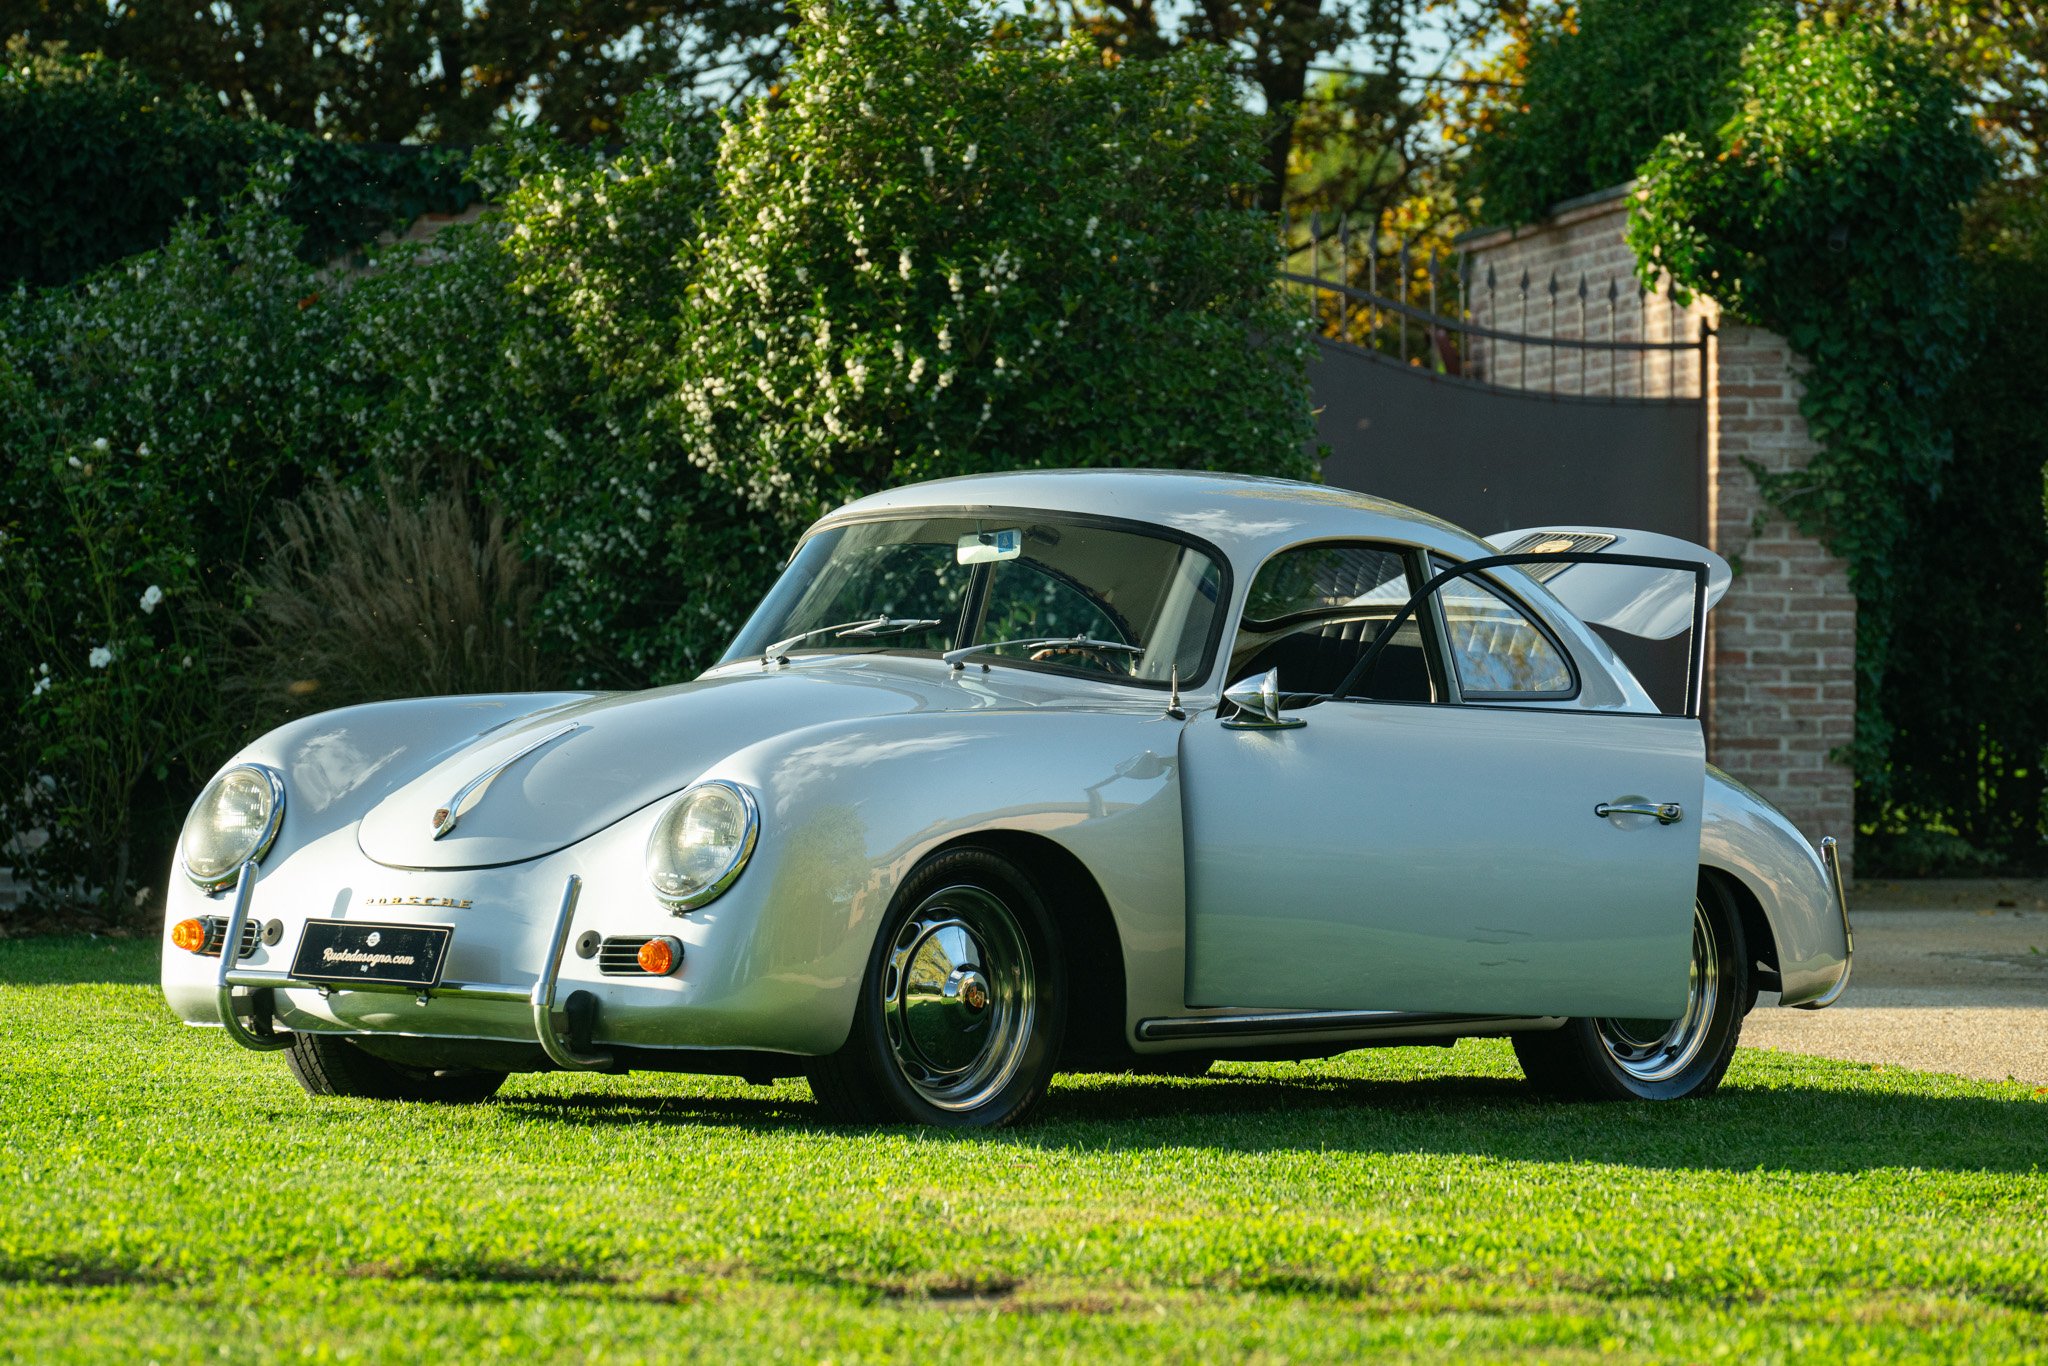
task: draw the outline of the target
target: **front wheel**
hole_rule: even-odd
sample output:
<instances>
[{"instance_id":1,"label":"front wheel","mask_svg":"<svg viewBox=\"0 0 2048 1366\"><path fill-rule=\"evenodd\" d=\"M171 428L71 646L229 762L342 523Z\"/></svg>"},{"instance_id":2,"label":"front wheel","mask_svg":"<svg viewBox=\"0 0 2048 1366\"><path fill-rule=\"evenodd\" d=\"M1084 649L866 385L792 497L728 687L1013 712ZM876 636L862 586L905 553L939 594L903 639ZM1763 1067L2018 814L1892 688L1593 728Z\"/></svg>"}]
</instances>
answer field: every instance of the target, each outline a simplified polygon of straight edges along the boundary
<instances>
[{"instance_id":1,"label":"front wheel","mask_svg":"<svg viewBox=\"0 0 2048 1366\"><path fill-rule=\"evenodd\" d=\"M1740 915L1705 887L1695 902L1687 1003L1676 1019L1574 1018L1557 1030L1514 1035L1513 1045L1529 1082L1539 1091L1556 1096L1591 1100L1674 1099L1708 1095L1719 1085L1733 1056L1744 1017L1754 996Z\"/></svg>"},{"instance_id":2,"label":"front wheel","mask_svg":"<svg viewBox=\"0 0 2048 1366\"><path fill-rule=\"evenodd\" d=\"M836 1121L862 1124L911 1122L949 1128L992 1128L1018 1121L1041 1099L1050 1081L1065 1026L1065 988L1055 927L1031 882L1008 861L985 849L963 848L940 853L914 871L894 900L868 964L849 1039L837 1053L815 1061L808 1074L815 1097Z\"/></svg>"},{"instance_id":3,"label":"front wheel","mask_svg":"<svg viewBox=\"0 0 2048 1366\"><path fill-rule=\"evenodd\" d=\"M477 1103L492 1097L506 1079L506 1072L469 1068L438 1069L410 1066L385 1060L364 1051L348 1038L307 1032L294 1032L284 1056L289 1069L308 1094L318 1096L349 1096L385 1100L402 1100L457 1104Z\"/></svg>"}]
</instances>

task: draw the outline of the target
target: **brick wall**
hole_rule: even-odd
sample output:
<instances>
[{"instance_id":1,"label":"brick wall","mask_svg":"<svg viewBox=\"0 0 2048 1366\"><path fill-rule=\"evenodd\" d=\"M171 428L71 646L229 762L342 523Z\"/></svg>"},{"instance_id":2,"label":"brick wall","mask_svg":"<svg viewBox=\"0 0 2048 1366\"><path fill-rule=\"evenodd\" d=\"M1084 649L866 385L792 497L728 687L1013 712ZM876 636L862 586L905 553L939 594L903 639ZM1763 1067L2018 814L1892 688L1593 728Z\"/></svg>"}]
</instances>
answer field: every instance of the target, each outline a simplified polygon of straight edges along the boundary
<instances>
[{"instance_id":1,"label":"brick wall","mask_svg":"<svg viewBox=\"0 0 2048 1366\"><path fill-rule=\"evenodd\" d=\"M1735 582L1710 618L1707 741L1710 759L1785 811L1812 840L1829 833L1841 840L1845 868L1853 866L1853 781L1849 768L1829 756L1852 740L1855 710L1855 604L1844 565L1766 506L1749 464L1774 472L1801 468L1816 450L1799 410L1801 363L1781 337L1721 318L1718 306L1704 297L1681 309L1661 290L1632 298L1634 262L1624 239L1628 188L1623 187L1561 206L1552 219L1529 228L1473 234L1461 243L1469 255L1470 304L1478 322L1502 330L1594 339L1693 340L1702 321L1714 328L1702 380L1696 352L1660 372L1655 359L1630 376L1626 362L1604 377L1597 357L1589 358L1583 387L1577 384L1578 355L1496 342L1481 377L1523 388L1560 387L1592 395L1671 397L1708 396L1707 489L1711 547L1735 565ZM1580 307L1579 280L1586 280L1587 305Z\"/></svg>"},{"instance_id":2,"label":"brick wall","mask_svg":"<svg viewBox=\"0 0 2048 1366\"><path fill-rule=\"evenodd\" d=\"M1709 621L1714 686L1708 739L1716 762L1788 812L1812 838L1831 833L1842 841L1845 868L1853 858L1853 781L1849 768L1829 756L1854 738L1856 606L1845 565L1766 506L1748 462L1774 472L1802 467L1816 450L1799 409L1801 365L1783 338L1743 324L1721 323L1714 349L1713 524L1716 550L1737 567L1736 583Z\"/></svg>"}]
</instances>

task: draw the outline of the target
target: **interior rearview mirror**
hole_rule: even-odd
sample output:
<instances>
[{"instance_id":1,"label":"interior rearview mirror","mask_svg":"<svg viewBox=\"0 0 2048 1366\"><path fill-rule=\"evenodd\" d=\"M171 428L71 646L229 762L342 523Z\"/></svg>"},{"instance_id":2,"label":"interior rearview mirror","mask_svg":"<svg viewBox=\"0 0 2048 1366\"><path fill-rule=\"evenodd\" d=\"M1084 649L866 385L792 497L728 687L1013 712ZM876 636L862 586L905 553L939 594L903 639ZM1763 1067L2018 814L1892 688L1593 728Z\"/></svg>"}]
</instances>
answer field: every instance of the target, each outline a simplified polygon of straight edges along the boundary
<instances>
[{"instance_id":1,"label":"interior rearview mirror","mask_svg":"<svg viewBox=\"0 0 2048 1366\"><path fill-rule=\"evenodd\" d=\"M1011 560L1021 557L1023 532L1017 529L974 532L959 539L956 554L956 561L963 566Z\"/></svg>"}]
</instances>

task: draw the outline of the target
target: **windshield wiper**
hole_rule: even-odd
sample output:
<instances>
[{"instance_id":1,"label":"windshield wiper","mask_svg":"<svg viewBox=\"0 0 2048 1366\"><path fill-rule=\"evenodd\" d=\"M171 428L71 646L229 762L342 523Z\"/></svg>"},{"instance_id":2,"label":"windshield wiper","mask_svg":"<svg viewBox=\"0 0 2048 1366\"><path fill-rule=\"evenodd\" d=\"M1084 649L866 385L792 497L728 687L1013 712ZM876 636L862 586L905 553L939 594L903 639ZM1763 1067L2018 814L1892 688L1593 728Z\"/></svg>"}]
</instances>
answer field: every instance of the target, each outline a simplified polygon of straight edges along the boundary
<instances>
[{"instance_id":1,"label":"windshield wiper","mask_svg":"<svg viewBox=\"0 0 2048 1366\"><path fill-rule=\"evenodd\" d=\"M887 635L897 635L920 629L939 627L944 623L938 619L912 618L895 618L882 615L871 618L814 628L773 643L762 652L762 663L783 659L784 651L816 636L830 634L835 639L848 638L871 639Z\"/></svg>"},{"instance_id":2,"label":"windshield wiper","mask_svg":"<svg viewBox=\"0 0 2048 1366\"><path fill-rule=\"evenodd\" d=\"M1050 638L1046 637L1022 638L986 642L946 652L940 657L956 671L964 670L966 660L979 653L1006 647L1039 649L1043 648L1062 647L1143 655L1146 648L1117 641L1109 641L1077 634L1071 637Z\"/></svg>"}]
</instances>

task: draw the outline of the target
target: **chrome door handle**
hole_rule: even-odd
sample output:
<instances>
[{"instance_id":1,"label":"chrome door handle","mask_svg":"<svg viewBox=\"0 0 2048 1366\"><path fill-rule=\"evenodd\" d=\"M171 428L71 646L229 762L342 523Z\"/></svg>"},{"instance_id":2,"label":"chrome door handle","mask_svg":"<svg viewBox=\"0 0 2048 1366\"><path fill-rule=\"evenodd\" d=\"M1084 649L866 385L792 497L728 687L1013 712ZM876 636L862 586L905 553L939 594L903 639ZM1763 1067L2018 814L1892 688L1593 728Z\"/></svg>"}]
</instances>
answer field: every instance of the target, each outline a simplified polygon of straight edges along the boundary
<instances>
[{"instance_id":1,"label":"chrome door handle","mask_svg":"<svg viewBox=\"0 0 2048 1366\"><path fill-rule=\"evenodd\" d=\"M1682 805L1676 802L1656 803L1630 803L1601 803L1595 806L1596 817L1605 818L1617 815L1638 815L1654 817L1661 825L1668 825L1679 822L1683 817Z\"/></svg>"}]
</instances>

